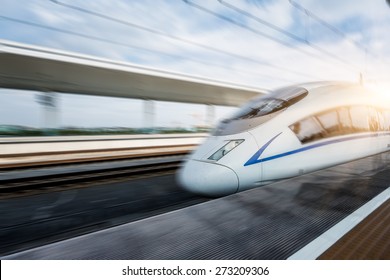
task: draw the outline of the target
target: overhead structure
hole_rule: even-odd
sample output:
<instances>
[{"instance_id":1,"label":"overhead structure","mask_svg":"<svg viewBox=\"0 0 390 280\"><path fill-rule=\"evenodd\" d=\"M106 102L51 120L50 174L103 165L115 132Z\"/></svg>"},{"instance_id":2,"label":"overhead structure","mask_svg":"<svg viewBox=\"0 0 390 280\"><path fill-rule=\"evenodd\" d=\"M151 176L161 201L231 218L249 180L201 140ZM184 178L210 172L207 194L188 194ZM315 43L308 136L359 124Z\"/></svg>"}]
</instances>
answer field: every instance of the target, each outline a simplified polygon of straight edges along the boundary
<instances>
[{"instance_id":1,"label":"overhead structure","mask_svg":"<svg viewBox=\"0 0 390 280\"><path fill-rule=\"evenodd\" d=\"M48 92L73 93L82 94L164 101L195 103L213 105L238 106L257 95L266 92L264 89L248 87L225 82L215 81L210 79L191 76L138 66L124 62L113 61L95 57L45 48L0 40L0 87Z\"/></svg>"}]
</instances>

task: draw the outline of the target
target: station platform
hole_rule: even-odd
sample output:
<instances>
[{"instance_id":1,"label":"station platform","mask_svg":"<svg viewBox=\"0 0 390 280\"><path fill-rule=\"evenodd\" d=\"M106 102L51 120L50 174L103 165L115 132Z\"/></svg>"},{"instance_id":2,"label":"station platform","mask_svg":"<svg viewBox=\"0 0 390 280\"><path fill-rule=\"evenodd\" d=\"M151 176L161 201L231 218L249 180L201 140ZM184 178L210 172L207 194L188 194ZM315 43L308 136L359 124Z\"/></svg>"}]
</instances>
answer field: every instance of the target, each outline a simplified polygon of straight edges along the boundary
<instances>
[{"instance_id":1,"label":"station platform","mask_svg":"<svg viewBox=\"0 0 390 280\"><path fill-rule=\"evenodd\" d=\"M77 163L140 158L167 155L187 154L203 141L207 134L203 133L186 133L182 134L156 134L134 135L115 135L93 136L57 136L35 137L8 137L0 138L0 171L8 171L17 168L25 168Z\"/></svg>"},{"instance_id":2,"label":"station platform","mask_svg":"<svg viewBox=\"0 0 390 280\"><path fill-rule=\"evenodd\" d=\"M390 259L390 229L388 225L390 192L390 153L387 152L308 174L192 206L175 211L36 248L1 257L3 259L188 259L343 259ZM337 255L328 250L343 238L353 238L348 236L354 229L353 235L366 234L376 231L371 238L358 238L346 245L342 245L341 254ZM376 250L378 243L384 250ZM370 221L370 226L365 226L368 217ZM371 248L376 249L375 254L370 253ZM364 250L363 254L353 253Z\"/></svg>"}]
</instances>

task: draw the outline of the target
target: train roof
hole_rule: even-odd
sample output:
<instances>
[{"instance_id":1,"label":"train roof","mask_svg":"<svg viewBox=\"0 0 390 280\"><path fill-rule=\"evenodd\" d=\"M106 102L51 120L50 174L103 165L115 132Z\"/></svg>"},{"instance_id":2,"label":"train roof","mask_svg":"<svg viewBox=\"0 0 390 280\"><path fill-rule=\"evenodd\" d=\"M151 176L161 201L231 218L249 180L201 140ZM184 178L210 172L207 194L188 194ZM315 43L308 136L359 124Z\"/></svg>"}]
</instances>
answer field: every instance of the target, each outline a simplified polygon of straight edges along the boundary
<instances>
[{"instance_id":1,"label":"train roof","mask_svg":"<svg viewBox=\"0 0 390 280\"><path fill-rule=\"evenodd\" d=\"M292 87L304 88L310 92L315 89L319 88L332 86L335 87L357 87L364 88L358 83L349 82L341 81L315 81L317 82L312 82L296 84L291 86Z\"/></svg>"}]
</instances>

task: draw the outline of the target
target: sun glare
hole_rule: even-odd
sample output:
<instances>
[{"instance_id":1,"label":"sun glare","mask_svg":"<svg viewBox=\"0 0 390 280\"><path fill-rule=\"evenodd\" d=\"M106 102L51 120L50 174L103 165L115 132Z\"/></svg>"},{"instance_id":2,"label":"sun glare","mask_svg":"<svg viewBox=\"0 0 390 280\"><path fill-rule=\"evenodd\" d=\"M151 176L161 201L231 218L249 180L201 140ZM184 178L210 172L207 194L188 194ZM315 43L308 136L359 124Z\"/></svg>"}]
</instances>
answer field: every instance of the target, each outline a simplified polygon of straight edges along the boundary
<instances>
[{"instance_id":1,"label":"sun glare","mask_svg":"<svg viewBox=\"0 0 390 280\"><path fill-rule=\"evenodd\" d=\"M390 83L383 83L381 84L367 84L366 87L373 92L378 95L382 99L386 102L390 102Z\"/></svg>"}]
</instances>

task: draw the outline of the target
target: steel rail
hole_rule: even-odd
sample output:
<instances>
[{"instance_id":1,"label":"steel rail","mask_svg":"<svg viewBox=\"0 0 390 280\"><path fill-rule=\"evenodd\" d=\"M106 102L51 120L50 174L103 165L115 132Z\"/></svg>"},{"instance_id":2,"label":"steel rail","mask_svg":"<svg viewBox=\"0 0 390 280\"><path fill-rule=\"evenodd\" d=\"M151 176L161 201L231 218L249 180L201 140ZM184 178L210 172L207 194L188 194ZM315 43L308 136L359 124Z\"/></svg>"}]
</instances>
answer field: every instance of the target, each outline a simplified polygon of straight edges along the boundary
<instances>
[{"instance_id":1,"label":"steel rail","mask_svg":"<svg viewBox=\"0 0 390 280\"><path fill-rule=\"evenodd\" d=\"M138 165L124 166L118 166L110 168L104 167L87 170L71 171L64 173L41 174L33 175L21 176L13 178L0 178L0 197L4 195L8 198L10 193L13 195L18 192L32 191L40 193L49 190L60 190L72 188L85 187L85 184L95 184L109 181L111 182L126 179L134 179L142 177L150 177L159 175L172 173L177 169L181 162L180 157L174 157L171 159L167 158L164 162L152 162L142 163Z\"/></svg>"}]
</instances>

